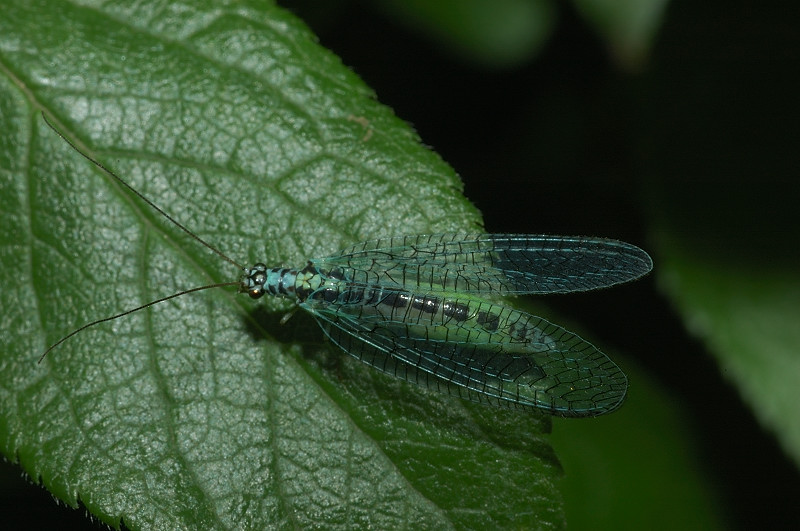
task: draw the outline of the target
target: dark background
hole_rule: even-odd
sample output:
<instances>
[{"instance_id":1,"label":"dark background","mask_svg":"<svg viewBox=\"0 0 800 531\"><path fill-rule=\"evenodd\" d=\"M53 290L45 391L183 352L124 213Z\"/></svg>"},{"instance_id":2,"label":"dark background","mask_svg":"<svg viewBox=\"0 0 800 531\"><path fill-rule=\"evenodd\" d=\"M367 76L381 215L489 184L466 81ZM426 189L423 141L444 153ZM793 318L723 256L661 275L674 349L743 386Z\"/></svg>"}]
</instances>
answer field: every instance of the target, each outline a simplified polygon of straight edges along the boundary
<instances>
[{"instance_id":1,"label":"dark background","mask_svg":"<svg viewBox=\"0 0 800 531\"><path fill-rule=\"evenodd\" d=\"M698 203L712 222L696 229L713 244L735 250L737 245L763 253L797 253L798 233L773 227L792 227L798 206L798 115L800 48L798 8L793 3L701 2L671 1L649 59L637 72L625 71L611 61L602 41L567 3L558 3L559 19L556 32L537 59L513 69L496 70L470 64L407 28L396 25L367 4L343 3L321 14L315 2L281 2L309 24L322 41L375 90L379 99L416 128L422 138L463 176L466 196L482 210L488 231L595 235L619 238L652 250L658 268L656 221L686 198L686 220L695 219ZM683 405L712 485L719 489L726 521L736 528L786 528L800 525L800 474L771 434L764 432L701 343L691 338L667 299L658 290L654 274L636 287L547 301L583 325L594 338L637 356L637 361ZM82 511L62 510L45 490L19 479L24 485L6 483L2 510L25 519L25 527L91 527ZM6 464L5 476L22 476L18 466Z\"/></svg>"},{"instance_id":2,"label":"dark background","mask_svg":"<svg viewBox=\"0 0 800 531\"><path fill-rule=\"evenodd\" d=\"M720 249L734 260L797 254L793 248L800 240L797 225L800 133L800 80L800 8L790 3L672 1L669 5L649 59L634 73L614 65L602 41L567 3L560 3L557 30L538 58L512 69L493 70L460 60L441 46L358 5L338 14L336 23L304 15L305 2L292 4L320 37L322 44L335 52L375 90L379 99L416 128L424 142L432 147L463 176L466 196L483 212L487 231L598 235L634 242L652 251L658 268L658 250L647 246L657 238L657 222L666 217L691 234L698 245ZM690 336L651 275L645 287L546 300L550 304L588 328L592 336L632 354L684 407L706 470L720 494L725 523L740 529L796 527L800 522L800 476L793 461L785 455L773 435L764 431L702 344ZM701 226L691 225L698 218L707 221Z\"/></svg>"}]
</instances>

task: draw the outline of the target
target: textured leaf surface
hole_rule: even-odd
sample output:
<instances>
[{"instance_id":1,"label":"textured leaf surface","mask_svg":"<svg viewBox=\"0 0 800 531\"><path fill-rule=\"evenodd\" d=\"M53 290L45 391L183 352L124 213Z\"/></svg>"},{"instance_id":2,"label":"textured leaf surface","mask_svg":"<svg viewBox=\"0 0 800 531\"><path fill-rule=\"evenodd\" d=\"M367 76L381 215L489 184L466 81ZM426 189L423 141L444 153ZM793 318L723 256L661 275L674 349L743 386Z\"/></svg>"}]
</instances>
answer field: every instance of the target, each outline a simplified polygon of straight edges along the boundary
<instances>
[{"instance_id":1,"label":"textured leaf surface","mask_svg":"<svg viewBox=\"0 0 800 531\"><path fill-rule=\"evenodd\" d=\"M223 291L192 295L84 332L52 353L40 367L34 364L40 351L80 324L198 284L236 279L238 271L192 241L81 158L42 123L42 109L72 141L119 172L139 190L236 260L301 266L303 258L328 254L362 239L399 233L476 229L480 221L475 209L459 195L460 181L438 157L421 146L408 126L374 101L371 92L292 17L273 6L195 2L4 2L0 2L0 199L3 320L0 324L0 448L67 504L81 502L105 522L144 529L305 527L346 528L550 527L563 525L561 502L551 482L561 471L542 435L550 421L468 404L404 385L361 366L326 346L310 318L298 313L285 327L278 324L288 306L272 301L261 307Z\"/></svg>"}]
</instances>

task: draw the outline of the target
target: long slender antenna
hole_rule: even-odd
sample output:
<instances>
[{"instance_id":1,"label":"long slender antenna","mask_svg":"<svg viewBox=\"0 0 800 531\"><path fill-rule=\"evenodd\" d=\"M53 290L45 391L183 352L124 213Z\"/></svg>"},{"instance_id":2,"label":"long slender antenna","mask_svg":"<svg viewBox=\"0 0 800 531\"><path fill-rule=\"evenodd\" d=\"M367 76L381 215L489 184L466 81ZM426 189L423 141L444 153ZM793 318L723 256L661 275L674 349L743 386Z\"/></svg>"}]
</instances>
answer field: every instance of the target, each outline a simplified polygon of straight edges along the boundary
<instances>
[{"instance_id":1,"label":"long slender antenna","mask_svg":"<svg viewBox=\"0 0 800 531\"><path fill-rule=\"evenodd\" d=\"M217 283L193 288L183 291L155 300L134 308L115 315L96 320L86 324L66 335L50 346L45 351L40 357L37 364L40 364L47 354L64 342L75 335L86 329L105 322L111 321L116 319L136 312L157 304L194 292L215 288L239 285L240 281L230 281L232 282Z\"/></svg>"},{"instance_id":2,"label":"long slender antenna","mask_svg":"<svg viewBox=\"0 0 800 531\"><path fill-rule=\"evenodd\" d=\"M83 157L110 176L175 225L195 240L228 262L240 269L245 268L218 249L202 239L187 228L130 185L115 173L97 160L91 157L76 147L77 146L56 128L47 118L43 110L42 115L45 122L58 136Z\"/></svg>"},{"instance_id":3,"label":"long slender antenna","mask_svg":"<svg viewBox=\"0 0 800 531\"><path fill-rule=\"evenodd\" d=\"M80 149L51 123L42 110L42 116L46 124L66 143L83 157L111 177L184 232L217 255L241 270L246 269L242 265L233 260L218 249L205 241L191 231L126 182L114 172L95 159L88 155ZM157 304L194 292L221 287L234 286L240 285L240 281L233 281L229 282L217 283L197 287L186 290L155 300L118 314L93 321L82 326L63 337L47 348L36 363L40 365L44 358L54 349L67 340L86 329L105 322L111 321L136 312Z\"/></svg>"}]
</instances>

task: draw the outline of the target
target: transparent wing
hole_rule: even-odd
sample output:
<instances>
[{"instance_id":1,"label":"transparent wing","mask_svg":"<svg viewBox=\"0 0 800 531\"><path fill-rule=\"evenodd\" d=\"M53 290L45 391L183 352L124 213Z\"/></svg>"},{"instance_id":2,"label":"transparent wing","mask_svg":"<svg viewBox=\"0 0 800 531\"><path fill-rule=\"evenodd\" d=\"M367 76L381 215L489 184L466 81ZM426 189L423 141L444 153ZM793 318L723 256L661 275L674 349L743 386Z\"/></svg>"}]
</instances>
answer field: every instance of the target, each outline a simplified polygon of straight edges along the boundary
<instances>
[{"instance_id":1,"label":"transparent wing","mask_svg":"<svg viewBox=\"0 0 800 531\"><path fill-rule=\"evenodd\" d=\"M627 378L613 361L591 344L574 334L539 317L488 302L471 300L476 314L492 315L491 334L473 318L457 323L451 319L437 324L424 324L419 320L407 322L396 316L370 312L356 305L309 309L332 342L351 355L384 372L427 388L443 391L462 398L509 407L533 408L564 417L596 416L612 411L621 405L627 391Z\"/></svg>"},{"instance_id":2,"label":"transparent wing","mask_svg":"<svg viewBox=\"0 0 800 531\"><path fill-rule=\"evenodd\" d=\"M522 294L564 293L602 288L633 280L647 274L652 268L652 260L646 252L633 245L611 239L534 235L484 234L439 234L395 237L361 243L336 255L311 261L324 270L340 270L347 280L367 284L377 284L417 291L477 294L481 293Z\"/></svg>"}]
</instances>

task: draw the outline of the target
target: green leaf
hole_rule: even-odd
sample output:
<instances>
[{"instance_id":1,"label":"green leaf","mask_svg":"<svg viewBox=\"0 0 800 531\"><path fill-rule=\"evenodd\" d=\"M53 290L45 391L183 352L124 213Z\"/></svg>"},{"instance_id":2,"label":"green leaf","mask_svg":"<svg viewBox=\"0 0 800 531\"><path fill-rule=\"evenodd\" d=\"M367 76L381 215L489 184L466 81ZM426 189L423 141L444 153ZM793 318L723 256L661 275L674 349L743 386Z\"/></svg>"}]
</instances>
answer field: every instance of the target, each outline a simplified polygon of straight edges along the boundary
<instances>
[{"instance_id":1,"label":"green leaf","mask_svg":"<svg viewBox=\"0 0 800 531\"><path fill-rule=\"evenodd\" d=\"M196 233L239 262L261 261L292 266L364 239L394 234L478 228L481 218L459 192L461 185L453 170L420 144L412 129L375 101L371 92L288 13L267 4L197 2L0 2L0 199L3 320L0 324L0 449L69 505L83 504L102 521L135 529L311 527L334 528L563 527L563 507L553 482L561 470L544 436L550 419L473 405L393 380L328 347L311 319L299 313L284 327L279 322L290 306L277 300L258 305L223 289L189 295L85 331L57 348L40 366L35 361L44 348L80 325L192 286L237 279L239 271L196 243L80 156L43 124L42 109L69 140L110 167Z\"/></svg>"}]
</instances>

